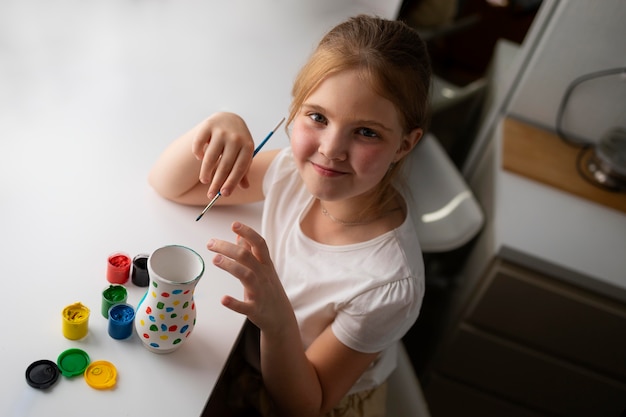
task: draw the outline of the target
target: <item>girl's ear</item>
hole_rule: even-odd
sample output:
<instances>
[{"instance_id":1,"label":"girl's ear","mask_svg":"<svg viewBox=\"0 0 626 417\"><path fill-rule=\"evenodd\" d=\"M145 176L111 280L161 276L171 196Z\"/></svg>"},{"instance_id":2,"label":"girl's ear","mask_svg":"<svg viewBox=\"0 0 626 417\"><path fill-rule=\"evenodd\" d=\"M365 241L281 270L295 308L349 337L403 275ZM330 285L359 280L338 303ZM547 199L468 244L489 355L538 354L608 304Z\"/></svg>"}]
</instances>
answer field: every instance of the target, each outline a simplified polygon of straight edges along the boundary
<instances>
[{"instance_id":1,"label":"girl's ear","mask_svg":"<svg viewBox=\"0 0 626 417\"><path fill-rule=\"evenodd\" d=\"M404 136L400 145L396 153L394 160L395 163L400 160L406 156L417 144L423 136L423 130L420 128L416 128Z\"/></svg>"}]
</instances>

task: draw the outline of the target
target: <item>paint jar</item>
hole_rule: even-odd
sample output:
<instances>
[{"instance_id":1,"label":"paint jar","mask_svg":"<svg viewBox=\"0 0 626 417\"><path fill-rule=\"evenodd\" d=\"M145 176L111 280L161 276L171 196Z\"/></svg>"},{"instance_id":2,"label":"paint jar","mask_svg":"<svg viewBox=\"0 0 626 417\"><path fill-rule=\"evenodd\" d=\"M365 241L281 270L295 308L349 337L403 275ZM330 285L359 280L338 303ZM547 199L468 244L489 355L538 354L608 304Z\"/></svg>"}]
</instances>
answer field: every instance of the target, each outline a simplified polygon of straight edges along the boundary
<instances>
[{"instance_id":1,"label":"paint jar","mask_svg":"<svg viewBox=\"0 0 626 417\"><path fill-rule=\"evenodd\" d=\"M128 294L126 289L123 285L112 284L103 290L102 295L101 313L103 317L107 319L109 318L108 314L109 310L113 305L126 302Z\"/></svg>"},{"instance_id":2,"label":"paint jar","mask_svg":"<svg viewBox=\"0 0 626 417\"><path fill-rule=\"evenodd\" d=\"M131 279L133 283L137 286L142 287L147 287L149 283L149 275L147 265L149 254L139 254L133 258L132 267Z\"/></svg>"},{"instance_id":3,"label":"paint jar","mask_svg":"<svg viewBox=\"0 0 626 417\"><path fill-rule=\"evenodd\" d=\"M114 304L108 312L109 319L108 332L111 337L115 339L125 339L132 335L133 323L135 315L135 310L130 304Z\"/></svg>"},{"instance_id":4,"label":"paint jar","mask_svg":"<svg viewBox=\"0 0 626 417\"><path fill-rule=\"evenodd\" d=\"M123 253L112 253L108 258L107 267L107 272L106 277L109 282L115 284L123 284L127 282L130 276L130 272L131 260L129 256Z\"/></svg>"},{"instance_id":5,"label":"paint jar","mask_svg":"<svg viewBox=\"0 0 626 417\"><path fill-rule=\"evenodd\" d=\"M64 308L62 312L63 322L62 330L65 337L71 340L77 340L86 336L88 332L88 322L90 310L80 302L77 302Z\"/></svg>"}]
</instances>

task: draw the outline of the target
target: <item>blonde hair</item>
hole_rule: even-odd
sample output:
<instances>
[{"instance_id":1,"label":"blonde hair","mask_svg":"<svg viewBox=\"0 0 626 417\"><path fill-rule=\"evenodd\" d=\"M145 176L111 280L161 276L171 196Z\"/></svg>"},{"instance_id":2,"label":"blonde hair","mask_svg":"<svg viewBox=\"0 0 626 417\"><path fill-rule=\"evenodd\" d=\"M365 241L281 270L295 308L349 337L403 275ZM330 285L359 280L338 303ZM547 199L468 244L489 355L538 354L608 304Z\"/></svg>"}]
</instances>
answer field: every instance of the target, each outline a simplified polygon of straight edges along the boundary
<instances>
[{"instance_id":1,"label":"blonde hair","mask_svg":"<svg viewBox=\"0 0 626 417\"><path fill-rule=\"evenodd\" d=\"M426 46L416 31L400 21L388 20L360 14L334 27L322 38L312 55L296 77L292 90L292 100L287 125L291 124L306 99L324 79L331 75L347 70L357 70L364 81L369 83L375 92L393 103L399 115L404 135L418 128L426 131L430 115L429 103L428 99L431 81L431 66ZM400 169L403 159L391 166L389 171L381 181L371 203L363 212L381 207L395 194L390 186Z\"/></svg>"}]
</instances>

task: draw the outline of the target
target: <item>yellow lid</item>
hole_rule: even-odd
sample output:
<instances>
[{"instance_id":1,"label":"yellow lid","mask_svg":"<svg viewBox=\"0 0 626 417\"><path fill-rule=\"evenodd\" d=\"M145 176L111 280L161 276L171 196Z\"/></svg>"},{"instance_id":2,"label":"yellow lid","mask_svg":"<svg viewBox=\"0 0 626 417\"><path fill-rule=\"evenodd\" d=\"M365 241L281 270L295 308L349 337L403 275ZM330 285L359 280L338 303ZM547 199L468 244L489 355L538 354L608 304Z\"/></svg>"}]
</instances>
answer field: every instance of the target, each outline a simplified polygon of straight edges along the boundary
<instances>
[{"instance_id":1,"label":"yellow lid","mask_svg":"<svg viewBox=\"0 0 626 417\"><path fill-rule=\"evenodd\" d=\"M85 369L84 377L88 385L96 389L108 389L113 387L116 383L117 372L115 366L111 363L107 361L94 361Z\"/></svg>"}]
</instances>

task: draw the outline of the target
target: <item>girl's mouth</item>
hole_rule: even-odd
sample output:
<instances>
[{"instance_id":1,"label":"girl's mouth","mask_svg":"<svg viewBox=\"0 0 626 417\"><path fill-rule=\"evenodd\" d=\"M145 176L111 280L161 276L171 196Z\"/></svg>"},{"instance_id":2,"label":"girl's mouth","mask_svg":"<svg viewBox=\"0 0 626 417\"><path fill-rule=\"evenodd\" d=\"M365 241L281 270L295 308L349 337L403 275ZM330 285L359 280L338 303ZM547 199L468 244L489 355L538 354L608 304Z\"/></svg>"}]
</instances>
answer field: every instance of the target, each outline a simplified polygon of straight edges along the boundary
<instances>
[{"instance_id":1,"label":"girl's mouth","mask_svg":"<svg viewBox=\"0 0 626 417\"><path fill-rule=\"evenodd\" d=\"M346 172L336 170L329 167L325 167L317 164L313 162L311 162L311 164L314 170L320 175L326 177L336 177L341 176L346 174Z\"/></svg>"}]
</instances>

